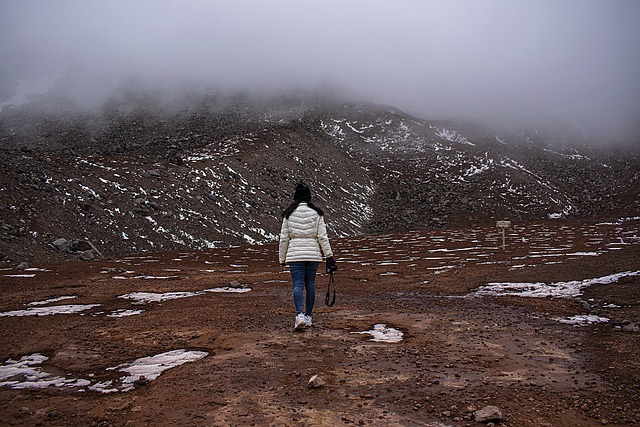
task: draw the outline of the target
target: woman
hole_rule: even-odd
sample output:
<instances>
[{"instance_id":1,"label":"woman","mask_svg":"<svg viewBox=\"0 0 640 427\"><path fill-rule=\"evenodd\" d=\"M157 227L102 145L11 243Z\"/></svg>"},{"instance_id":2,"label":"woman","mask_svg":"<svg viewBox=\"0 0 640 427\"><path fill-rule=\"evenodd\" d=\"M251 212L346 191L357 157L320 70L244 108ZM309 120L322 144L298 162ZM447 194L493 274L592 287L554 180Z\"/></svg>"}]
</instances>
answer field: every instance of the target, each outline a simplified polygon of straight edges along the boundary
<instances>
[{"instance_id":1,"label":"woman","mask_svg":"<svg viewBox=\"0 0 640 427\"><path fill-rule=\"evenodd\" d=\"M281 265L289 264L293 287L293 297L296 314L294 325L294 330L299 330L312 325L312 312L315 301L315 278L318 266L324 256L329 262L335 264L331 247L328 239L322 210L313 204L309 187L302 183L296 186L293 198L294 202L283 212L283 221L280 235L279 254L279 260ZM303 299L305 304L303 313Z\"/></svg>"}]
</instances>

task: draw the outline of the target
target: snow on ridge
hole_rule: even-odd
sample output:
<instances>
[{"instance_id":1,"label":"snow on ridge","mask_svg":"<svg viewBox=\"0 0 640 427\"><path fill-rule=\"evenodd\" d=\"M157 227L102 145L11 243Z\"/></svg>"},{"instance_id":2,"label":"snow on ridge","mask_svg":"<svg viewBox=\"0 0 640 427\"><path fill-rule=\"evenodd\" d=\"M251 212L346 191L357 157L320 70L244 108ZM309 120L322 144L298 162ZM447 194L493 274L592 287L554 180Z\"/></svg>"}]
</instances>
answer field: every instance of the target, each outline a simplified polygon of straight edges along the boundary
<instances>
[{"instance_id":1,"label":"snow on ridge","mask_svg":"<svg viewBox=\"0 0 640 427\"><path fill-rule=\"evenodd\" d=\"M463 174L463 176L471 176L483 173L484 172L489 171L491 167L490 166L489 164L481 164L479 167L475 165L471 165Z\"/></svg>"},{"instance_id":2,"label":"snow on ridge","mask_svg":"<svg viewBox=\"0 0 640 427\"><path fill-rule=\"evenodd\" d=\"M441 138L441 139L462 144L474 146L476 145L470 142L467 138L460 134L456 131L443 128L437 128L435 134Z\"/></svg>"},{"instance_id":3,"label":"snow on ridge","mask_svg":"<svg viewBox=\"0 0 640 427\"><path fill-rule=\"evenodd\" d=\"M332 124L321 122L321 127L326 134L340 141L344 141L346 137L346 133L342 129L340 125L334 119L334 123Z\"/></svg>"},{"instance_id":4,"label":"snow on ridge","mask_svg":"<svg viewBox=\"0 0 640 427\"><path fill-rule=\"evenodd\" d=\"M562 212L556 212L550 213L546 216L550 219L559 219L568 216L573 208L571 205L566 205L562 210Z\"/></svg>"},{"instance_id":5,"label":"snow on ridge","mask_svg":"<svg viewBox=\"0 0 640 427\"><path fill-rule=\"evenodd\" d=\"M51 90L64 74L64 70L59 70L53 73L29 79L25 79L21 81L16 88L14 96L0 103L0 111L7 106L12 106L16 107L29 103L29 95L43 95Z\"/></svg>"}]
</instances>

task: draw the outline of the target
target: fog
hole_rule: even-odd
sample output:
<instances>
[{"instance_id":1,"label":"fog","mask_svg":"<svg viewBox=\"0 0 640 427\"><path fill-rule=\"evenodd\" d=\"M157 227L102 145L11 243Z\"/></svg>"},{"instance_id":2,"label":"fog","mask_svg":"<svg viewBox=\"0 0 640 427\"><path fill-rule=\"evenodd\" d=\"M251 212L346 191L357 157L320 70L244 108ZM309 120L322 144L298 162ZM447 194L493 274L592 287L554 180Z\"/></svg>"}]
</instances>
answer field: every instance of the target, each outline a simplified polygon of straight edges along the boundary
<instances>
[{"instance_id":1,"label":"fog","mask_svg":"<svg viewBox=\"0 0 640 427\"><path fill-rule=\"evenodd\" d=\"M65 73L70 93L85 105L99 102L124 80L135 81L148 88L173 90L184 85L221 90L272 90L330 88L355 99L388 104L423 118L471 120L503 124L567 122L598 133L627 131L640 121L640 2L635 0L384 0L109 0L0 0L0 101L11 96L20 80L55 73Z\"/></svg>"}]
</instances>

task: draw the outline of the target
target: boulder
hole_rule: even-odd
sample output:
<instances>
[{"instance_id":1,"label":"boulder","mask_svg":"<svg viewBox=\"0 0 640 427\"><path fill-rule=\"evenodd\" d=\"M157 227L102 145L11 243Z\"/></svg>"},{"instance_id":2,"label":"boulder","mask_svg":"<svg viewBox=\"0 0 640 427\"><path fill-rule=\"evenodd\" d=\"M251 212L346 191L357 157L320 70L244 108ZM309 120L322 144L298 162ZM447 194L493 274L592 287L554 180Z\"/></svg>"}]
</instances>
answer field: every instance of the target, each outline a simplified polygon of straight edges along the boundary
<instances>
[{"instance_id":1,"label":"boulder","mask_svg":"<svg viewBox=\"0 0 640 427\"><path fill-rule=\"evenodd\" d=\"M90 260L94 259L96 253L101 257L103 257L99 250L89 241L85 240L79 240L69 241L63 238L60 238L51 243L55 247L62 252L67 252L80 253L80 258L84 260Z\"/></svg>"},{"instance_id":2,"label":"boulder","mask_svg":"<svg viewBox=\"0 0 640 427\"><path fill-rule=\"evenodd\" d=\"M323 387L326 383L319 375L313 375L310 379L308 383L308 387L311 388L319 388Z\"/></svg>"},{"instance_id":3,"label":"boulder","mask_svg":"<svg viewBox=\"0 0 640 427\"><path fill-rule=\"evenodd\" d=\"M474 412L474 417L477 422L484 423L499 421L502 421L503 417L500 409L494 406L488 405L481 409Z\"/></svg>"},{"instance_id":4,"label":"boulder","mask_svg":"<svg viewBox=\"0 0 640 427\"><path fill-rule=\"evenodd\" d=\"M244 289L247 287L246 285L242 284L238 281L236 280L234 280L230 282L228 286L231 288Z\"/></svg>"},{"instance_id":5,"label":"boulder","mask_svg":"<svg viewBox=\"0 0 640 427\"><path fill-rule=\"evenodd\" d=\"M630 323L622 327L622 331L627 332L640 332L640 323Z\"/></svg>"},{"instance_id":6,"label":"boulder","mask_svg":"<svg viewBox=\"0 0 640 427\"><path fill-rule=\"evenodd\" d=\"M53 246L57 248L59 251L64 252L71 252L72 242L69 241L63 238L59 238L52 242Z\"/></svg>"},{"instance_id":7,"label":"boulder","mask_svg":"<svg viewBox=\"0 0 640 427\"><path fill-rule=\"evenodd\" d=\"M71 247L71 251L74 252L83 252L88 251L93 249L93 245L89 242L84 240L77 240L72 243Z\"/></svg>"},{"instance_id":8,"label":"boulder","mask_svg":"<svg viewBox=\"0 0 640 427\"><path fill-rule=\"evenodd\" d=\"M79 256L81 260L88 261L95 259L95 256L92 250L85 250Z\"/></svg>"}]
</instances>

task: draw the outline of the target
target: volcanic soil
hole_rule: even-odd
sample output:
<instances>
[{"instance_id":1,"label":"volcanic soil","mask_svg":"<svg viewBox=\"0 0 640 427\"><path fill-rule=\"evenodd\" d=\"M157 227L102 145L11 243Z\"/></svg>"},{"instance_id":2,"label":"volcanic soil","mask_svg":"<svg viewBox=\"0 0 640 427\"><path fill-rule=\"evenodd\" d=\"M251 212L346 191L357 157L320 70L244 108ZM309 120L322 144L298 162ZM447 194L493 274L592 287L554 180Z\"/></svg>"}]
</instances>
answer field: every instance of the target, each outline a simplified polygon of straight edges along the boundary
<instances>
[{"instance_id":1,"label":"volcanic soil","mask_svg":"<svg viewBox=\"0 0 640 427\"><path fill-rule=\"evenodd\" d=\"M634 219L610 223L542 222L515 224L508 230L504 250L500 233L495 227L426 231L331 239L338 263L336 305L324 305L328 276L319 270L312 328L294 333L290 273L278 265L275 244L195 251L154 253L85 262L77 261L19 269L7 266L0 270L0 425L10 426L192 426L243 425L308 426L363 425L388 426L477 426L474 413L490 404L500 409L503 418L494 425L530 427L553 426L640 425L640 322L640 220ZM132 368L166 354L198 354L155 375ZM373 341L375 324L402 332L401 340ZM495 283L512 284L510 294L501 294ZM522 296L543 288L550 290L544 297ZM71 307L75 313L50 314ZM317 375L314 388L308 382Z\"/></svg>"}]
</instances>

